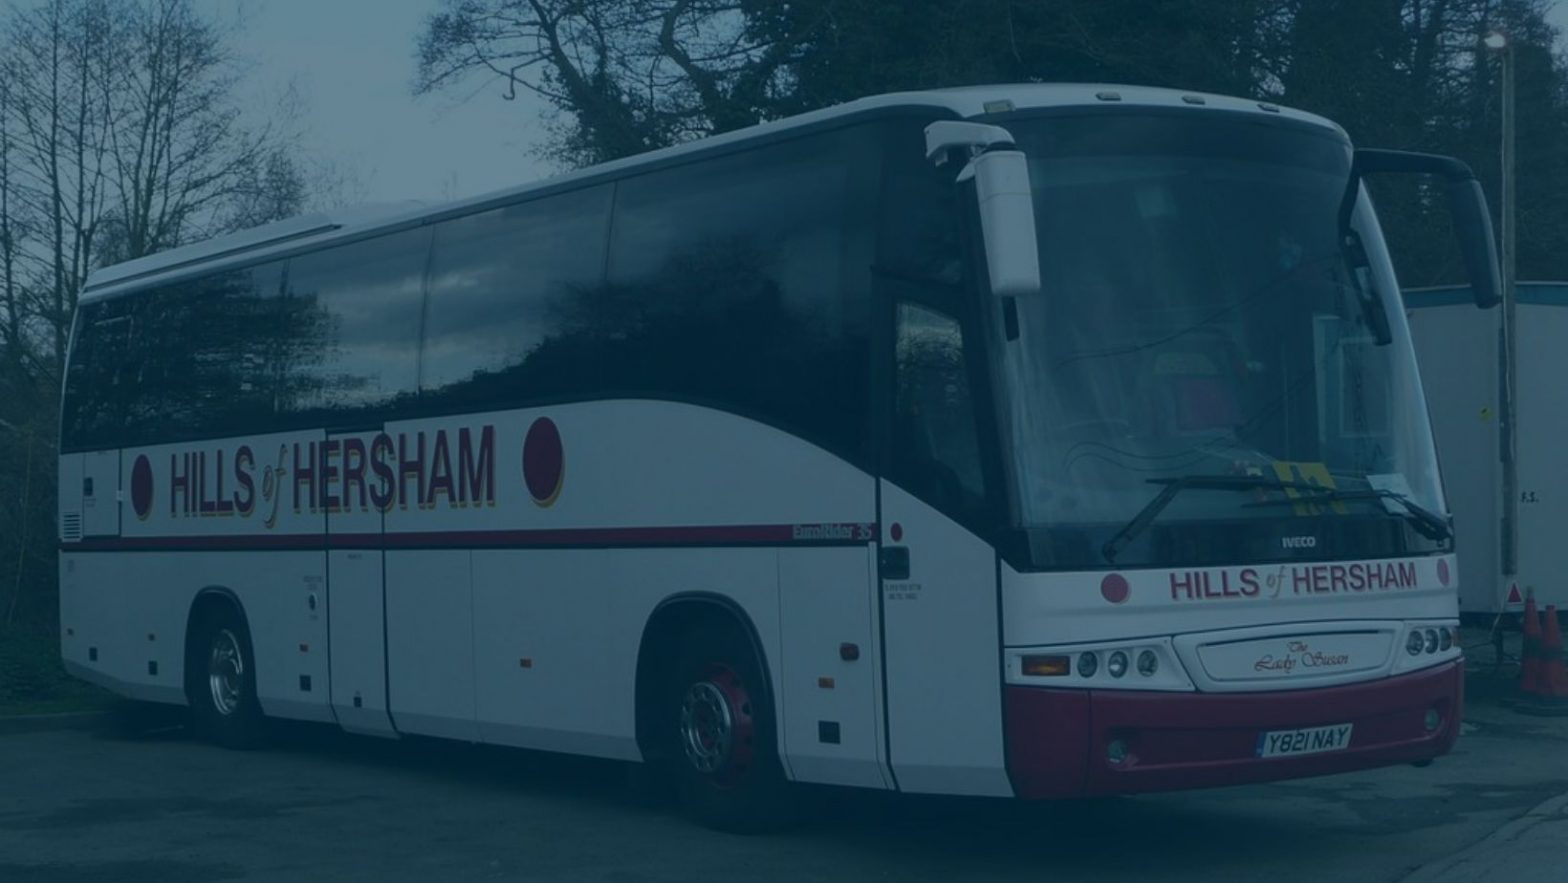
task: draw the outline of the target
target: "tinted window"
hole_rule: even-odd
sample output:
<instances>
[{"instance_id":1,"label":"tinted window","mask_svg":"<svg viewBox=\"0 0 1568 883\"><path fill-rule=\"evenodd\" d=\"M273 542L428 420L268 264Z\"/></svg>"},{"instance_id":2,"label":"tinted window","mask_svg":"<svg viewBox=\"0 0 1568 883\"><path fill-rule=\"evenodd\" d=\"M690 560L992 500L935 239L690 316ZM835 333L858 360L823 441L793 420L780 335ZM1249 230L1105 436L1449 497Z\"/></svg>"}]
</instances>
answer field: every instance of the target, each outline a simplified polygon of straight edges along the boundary
<instances>
[{"instance_id":1,"label":"tinted window","mask_svg":"<svg viewBox=\"0 0 1568 883\"><path fill-rule=\"evenodd\" d=\"M462 405L503 407L551 394L551 379L525 369L525 364L548 339L557 304L569 303L602 285L611 187L601 186L451 220L437 225L432 255L421 369L421 387L433 408L446 409Z\"/></svg>"},{"instance_id":2,"label":"tinted window","mask_svg":"<svg viewBox=\"0 0 1568 883\"><path fill-rule=\"evenodd\" d=\"M430 230L420 229L388 235L301 256L290 261L283 313L281 410L289 416L288 425L344 425L383 417L388 410L411 401L418 386L418 344Z\"/></svg>"},{"instance_id":3,"label":"tinted window","mask_svg":"<svg viewBox=\"0 0 1568 883\"><path fill-rule=\"evenodd\" d=\"M904 281L948 289L956 299L963 276L963 251L959 222L962 216L957 196L964 191L954 183L959 170L952 162L937 167L924 156L924 129L929 120L897 120L884 128L884 180L882 196L882 234L878 251L878 264L888 276Z\"/></svg>"},{"instance_id":4,"label":"tinted window","mask_svg":"<svg viewBox=\"0 0 1568 883\"><path fill-rule=\"evenodd\" d=\"M897 305L896 392L894 412L893 469L896 481L946 512L957 514L980 511L984 502L984 484L974 402L971 393L962 332L958 320L926 307L906 303Z\"/></svg>"},{"instance_id":5,"label":"tinted window","mask_svg":"<svg viewBox=\"0 0 1568 883\"><path fill-rule=\"evenodd\" d=\"M129 299L117 298L82 305L79 309L66 377L62 410L62 446L71 449L118 447L126 388L131 376L128 352L132 324Z\"/></svg>"},{"instance_id":6,"label":"tinted window","mask_svg":"<svg viewBox=\"0 0 1568 883\"><path fill-rule=\"evenodd\" d=\"M273 417L278 364L282 265L277 263L177 283L134 296L131 360L135 365L131 392L125 404L126 444L205 436L233 435L264 429Z\"/></svg>"},{"instance_id":7,"label":"tinted window","mask_svg":"<svg viewBox=\"0 0 1568 883\"><path fill-rule=\"evenodd\" d=\"M869 175L858 166L857 140L843 133L808 138L635 177L618 184L607 285L563 294L550 303L551 338L529 359L542 370L541 380L566 395L643 395L695 401L774 423L853 458L863 453L866 433L870 248L863 241L871 224L861 216L873 200L850 196Z\"/></svg>"}]
</instances>

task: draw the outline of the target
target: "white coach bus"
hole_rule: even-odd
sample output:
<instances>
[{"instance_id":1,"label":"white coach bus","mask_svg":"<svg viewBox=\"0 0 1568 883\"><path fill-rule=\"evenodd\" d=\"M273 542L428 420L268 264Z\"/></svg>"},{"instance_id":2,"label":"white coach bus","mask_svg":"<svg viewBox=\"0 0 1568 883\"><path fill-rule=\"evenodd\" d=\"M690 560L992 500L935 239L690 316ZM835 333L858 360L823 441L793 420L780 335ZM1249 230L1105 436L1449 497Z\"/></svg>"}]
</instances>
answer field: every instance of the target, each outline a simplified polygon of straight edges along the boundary
<instances>
[{"instance_id":1,"label":"white coach bus","mask_svg":"<svg viewBox=\"0 0 1568 883\"><path fill-rule=\"evenodd\" d=\"M881 96L434 209L304 218L99 270L80 299L64 386L60 490L62 651L70 672L135 699L190 705L198 730L226 745L252 745L268 717L328 722L365 735L416 734L646 762L669 772L694 815L719 826L756 829L777 821L795 782L974 796L1069 797L1263 780L1433 759L1455 742L1463 690L1451 531L1399 289L1361 179L1370 172L1432 173L1445 180L1479 301L1497 289L1484 197L1462 164L1434 156L1355 150L1333 123L1266 103L1126 86L1013 86Z\"/></svg>"}]
</instances>

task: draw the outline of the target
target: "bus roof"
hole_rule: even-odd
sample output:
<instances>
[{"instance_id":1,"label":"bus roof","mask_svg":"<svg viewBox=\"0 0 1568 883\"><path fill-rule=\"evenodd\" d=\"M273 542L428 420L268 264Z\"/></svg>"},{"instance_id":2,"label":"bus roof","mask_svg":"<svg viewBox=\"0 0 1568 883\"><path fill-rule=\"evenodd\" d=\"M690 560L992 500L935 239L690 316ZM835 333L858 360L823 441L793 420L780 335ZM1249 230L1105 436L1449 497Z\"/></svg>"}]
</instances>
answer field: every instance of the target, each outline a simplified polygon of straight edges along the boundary
<instances>
[{"instance_id":1,"label":"bus roof","mask_svg":"<svg viewBox=\"0 0 1568 883\"><path fill-rule=\"evenodd\" d=\"M163 276L187 275L250 263L263 258L392 229L418 225L442 217L464 214L628 174L689 156L777 137L840 120L900 110L923 110L963 118L1016 111L1116 103L1120 106L1216 109L1287 118L1343 132L1337 125L1322 117L1254 100L1150 87L1103 84L1017 84L883 94L686 143L433 207L414 201L356 207L306 215L229 234L99 269L89 276L80 300L86 302L138 289Z\"/></svg>"}]
</instances>

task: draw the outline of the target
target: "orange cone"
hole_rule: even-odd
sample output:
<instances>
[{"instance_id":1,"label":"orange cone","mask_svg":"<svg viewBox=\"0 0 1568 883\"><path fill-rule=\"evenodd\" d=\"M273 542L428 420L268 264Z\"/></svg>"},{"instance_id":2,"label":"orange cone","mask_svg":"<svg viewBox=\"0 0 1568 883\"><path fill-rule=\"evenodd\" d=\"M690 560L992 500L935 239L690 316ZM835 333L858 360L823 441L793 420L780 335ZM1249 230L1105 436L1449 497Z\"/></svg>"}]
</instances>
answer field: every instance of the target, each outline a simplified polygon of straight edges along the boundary
<instances>
[{"instance_id":1,"label":"orange cone","mask_svg":"<svg viewBox=\"0 0 1568 883\"><path fill-rule=\"evenodd\" d=\"M1568 700L1568 669L1565 669L1562 638L1556 605L1548 605L1545 610L1544 634L1541 644L1541 666L1537 692L1542 697L1554 700Z\"/></svg>"},{"instance_id":2,"label":"orange cone","mask_svg":"<svg viewBox=\"0 0 1568 883\"><path fill-rule=\"evenodd\" d=\"M1519 685L1520 692L1528 696L1540 695L1542 662L1541 653L1542 633L1540 620L1534 598L1531 596L1526 599L1522 627L1523 636L1521 677Z\"/></svg>"}]
</instances>

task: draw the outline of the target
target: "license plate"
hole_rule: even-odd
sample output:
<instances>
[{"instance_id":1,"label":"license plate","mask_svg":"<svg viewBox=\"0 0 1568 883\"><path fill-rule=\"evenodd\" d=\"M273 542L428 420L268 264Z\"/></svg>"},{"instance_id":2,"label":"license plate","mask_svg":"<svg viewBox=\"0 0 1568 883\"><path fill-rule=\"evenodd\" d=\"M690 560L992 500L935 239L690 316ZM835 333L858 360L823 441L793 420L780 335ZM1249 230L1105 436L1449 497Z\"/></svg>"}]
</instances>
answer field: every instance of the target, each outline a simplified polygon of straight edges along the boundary
<instances>
[{"instance_id":1,"label":"license plate","mask_svg":"<svg viewBox=\"0 0 1568 883\"><path fill-rule=\"evenodd\" d=\"M1264 732L1259 735L1257 746L1257 756L1264 757L1313 754L1344 749L1349 745L1352 727L1351 723L1321 727Z\"/></svg>"}]
</instances>

